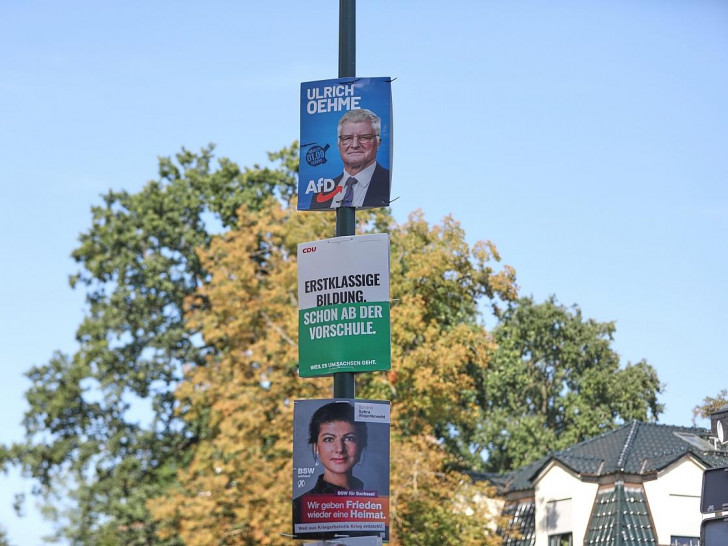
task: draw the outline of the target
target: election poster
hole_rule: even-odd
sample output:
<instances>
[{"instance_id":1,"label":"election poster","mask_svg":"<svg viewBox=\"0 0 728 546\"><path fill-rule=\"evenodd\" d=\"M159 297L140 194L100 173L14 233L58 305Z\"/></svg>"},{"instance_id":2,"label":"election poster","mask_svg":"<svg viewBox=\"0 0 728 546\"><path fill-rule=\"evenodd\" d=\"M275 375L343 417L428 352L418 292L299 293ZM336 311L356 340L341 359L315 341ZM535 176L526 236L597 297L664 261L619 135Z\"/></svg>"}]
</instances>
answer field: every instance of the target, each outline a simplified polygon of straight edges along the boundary
<instances>
[{"instance_id":1,"label":"election poster","mask_svg":"<svg viewBox=\"0 0 728 546\"><path fill-rule=\"evenodd\" d=\"M298 194L298 210L331 210L340 207L371 208L388 206L390 202L392 159L392 118L391 77L359 78L354 77L301 83L301 134Z\"/></svg>"},{"instance_id":2,"label":"election poster","mask_svg":"<svg viewBox=\"0 0 728 546\"><path fill-rule=\"evenodd\" d=\"M299 373L301 377L315 377L340 372L363 372L387 370L391 368L390 308L389 297L389 234L372 234L357 236L346 236L298 244L299 354Z\"/></svg>"},{"instance_id":3,"label":"election poster","mask_svg":"<svg viewBox=\"0 0 728 546\"><path fill-rule=\"evenodd\" d=\"M341 538L334 540L329 540L305 543L308 546L382 546L382 539L378 537L360 537L358 538Z\"/></svg>"},{"instance_id":4,"label":"election poster","mask_svg":"<svg viewBox=\"0 0 728 546\"><path fill-rule=\"evenodd\" d=\"M389 537L390 402L359 399L294 400L293 469L292 504L293 534L298 539L324 539L371 536L387 541Z\"/></svg>"}]
</instances>

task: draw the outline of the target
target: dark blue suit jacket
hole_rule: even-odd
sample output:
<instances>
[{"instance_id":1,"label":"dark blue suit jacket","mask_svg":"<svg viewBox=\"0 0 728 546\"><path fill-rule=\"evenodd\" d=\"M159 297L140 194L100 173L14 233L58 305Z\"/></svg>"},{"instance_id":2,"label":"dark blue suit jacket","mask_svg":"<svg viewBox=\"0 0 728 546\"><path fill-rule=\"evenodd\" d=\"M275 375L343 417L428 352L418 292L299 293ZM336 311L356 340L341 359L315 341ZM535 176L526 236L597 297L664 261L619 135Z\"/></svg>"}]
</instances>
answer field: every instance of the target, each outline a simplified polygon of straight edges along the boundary
<instances>
[{"instance_id":1,"label":"dark blue suit jacket","mask_svg":"<svg viewBox=\"0 0 728 546\"><path fill-rule=\"evenodd\" d=\"M366 208L385 207L389 205L390 199L390 171L381 166L378 161L369 184L362 206L357 208ZM316 198L318 194L314 194L311 201L310 210L319 210L330 209L332 198L322 202L318 202ZM337 186L343 177L343 173L333 179Z\"/></svg>"}]
</instances>

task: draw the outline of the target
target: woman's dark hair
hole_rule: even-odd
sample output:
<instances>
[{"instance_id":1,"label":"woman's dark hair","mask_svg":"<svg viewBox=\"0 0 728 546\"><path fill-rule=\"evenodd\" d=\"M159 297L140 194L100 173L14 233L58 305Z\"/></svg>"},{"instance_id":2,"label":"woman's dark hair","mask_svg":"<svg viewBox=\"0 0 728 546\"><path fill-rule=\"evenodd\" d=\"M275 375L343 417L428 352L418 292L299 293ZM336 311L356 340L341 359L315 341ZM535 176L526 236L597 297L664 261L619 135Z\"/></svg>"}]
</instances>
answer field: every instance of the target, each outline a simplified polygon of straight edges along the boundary
<instances>
[{"instance_id":1,"label":"woman's dark hair","mask_svg":"<svg viewBox=\"0 0 728 546\"><path fill-rule=\"evenodd\" d=\"M363 448L367 447L368 436L366 423L355 421L354 416L354 408L349 402L332 402L322 406L314 412L311 418L309 429L309 438L308 442L313 445L317 442L320 430L320 425L339 421L353 424L356 430L358 444Z\"/></svg>"}]
</instances>

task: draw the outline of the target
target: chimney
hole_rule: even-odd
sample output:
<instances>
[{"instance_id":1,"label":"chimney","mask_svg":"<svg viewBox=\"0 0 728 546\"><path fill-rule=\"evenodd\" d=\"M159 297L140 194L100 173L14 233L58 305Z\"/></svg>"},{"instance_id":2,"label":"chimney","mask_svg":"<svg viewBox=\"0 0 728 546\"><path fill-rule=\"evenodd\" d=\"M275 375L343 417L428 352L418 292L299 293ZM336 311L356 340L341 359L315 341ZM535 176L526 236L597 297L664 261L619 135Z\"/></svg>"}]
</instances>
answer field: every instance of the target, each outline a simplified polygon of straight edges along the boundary
<instances>
[{"instance_id":1,"label":"chimney","mask_svg":"<svg viewBox=\"0 0 728 546\"><path fill-rule=\"evenodd\" d=\"M721 444L728 442L728 404L710 414L711 430L711 436L716 436Z\"/></svg>"}]
</instances>

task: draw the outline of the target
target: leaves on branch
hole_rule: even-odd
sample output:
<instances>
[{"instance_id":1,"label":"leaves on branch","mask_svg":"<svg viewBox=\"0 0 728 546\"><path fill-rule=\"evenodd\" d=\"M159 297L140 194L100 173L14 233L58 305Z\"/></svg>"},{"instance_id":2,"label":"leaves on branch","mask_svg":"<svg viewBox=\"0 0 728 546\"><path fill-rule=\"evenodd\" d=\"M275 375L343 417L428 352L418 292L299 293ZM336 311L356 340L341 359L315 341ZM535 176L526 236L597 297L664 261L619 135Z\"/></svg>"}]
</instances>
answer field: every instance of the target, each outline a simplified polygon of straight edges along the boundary
<instances>
[{"instance_id":1,"label":"leaves on branch","mask_svg":"<svg viewBox=\"0 0 728 546\"><path fill-rule=\"evenodd\" d=\"M73 544L238 545L288 543L280 534L290 530L292 410L295 398L331 398L331 378L300 380L297 371L297 244L334 236L333 214L295 211L297 148L295 144L269 156L275 167L241 168L226 158L213 163L213 147L159 159L159 176L136 193L109 191L92 211L92 224L72 254L81 269L70 283L87 291L87 313L77 332L79 348L73 355L55 354L47 363L30 369L25 441L0 450L0 464L16 463L37 482L48 516L59 521L58 536ZM629 419L655 419L662 409L656 398L661 389L655 370L644 361L622 367L610 345L615 325L583 319L578 308L565 309L552 299L541 305L517 296L514 269L503 264L492 242L468 243L463 229L451 216L432 226L418 210L400 225L386 208L357 213L357 233L389 232L391 239L391 307L392 371L358 375L357 397L392 401L391 535L393 544L434 546L456 540L465 544L498 544L494 531L498 511L490 485L472 482L461 469L507 470ZM500 320L493 333L484 328L485 311Z\"/></svg>"}]
</instances>

